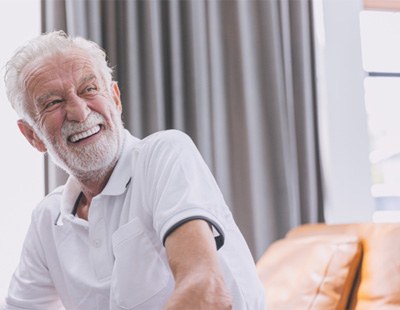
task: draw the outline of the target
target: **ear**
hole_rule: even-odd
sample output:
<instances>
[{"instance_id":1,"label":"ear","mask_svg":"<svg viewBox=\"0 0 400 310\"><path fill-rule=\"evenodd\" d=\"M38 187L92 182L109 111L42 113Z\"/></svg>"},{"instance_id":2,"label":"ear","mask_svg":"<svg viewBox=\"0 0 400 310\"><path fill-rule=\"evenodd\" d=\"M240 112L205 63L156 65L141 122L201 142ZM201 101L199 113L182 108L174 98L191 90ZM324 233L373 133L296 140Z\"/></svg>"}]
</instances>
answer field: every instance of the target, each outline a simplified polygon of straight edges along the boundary
<instances>
[{"instance_id":1,"label":"ear","mask_svg":"<svg viewBox=\"0 0 400 310\"><path fill-rule=\"evenodd\" d=\"M33 129L28 123L23 120L19 120L18 119L17 124L21 132L32 146L41 152L45 152L48 150L47 149L41 139L40 140Z\"/></svg>"},{"instance_id":2,"label":"ear","mask_svg":"<svg viewBox=\"0 0 400 310\"><path fill-rule=\"evenodd\" d=\"M117 82L112 82L112 90L113 98L118 110L121 112L122 112L122 105L120 95L120 90L118 85Z\"/></svg>"}]
</instances>

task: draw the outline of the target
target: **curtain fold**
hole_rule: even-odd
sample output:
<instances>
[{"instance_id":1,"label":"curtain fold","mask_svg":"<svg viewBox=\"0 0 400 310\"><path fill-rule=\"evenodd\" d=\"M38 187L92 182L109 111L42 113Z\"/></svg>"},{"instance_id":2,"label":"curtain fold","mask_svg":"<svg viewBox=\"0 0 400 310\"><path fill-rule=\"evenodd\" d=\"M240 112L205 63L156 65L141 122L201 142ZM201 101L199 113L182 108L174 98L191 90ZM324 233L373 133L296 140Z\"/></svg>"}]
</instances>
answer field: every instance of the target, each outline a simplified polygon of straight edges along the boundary
<instances>
[{"instance_id":1,"label":"curtain fold","mask_svg":"<svg viewBox=\"0 0 400 310\"><path fill-rule=\"evenodd\" d=\"M303 223L322 221L323 207L318 149L318 136L314 68L312 45L311 0L229 1L196 0L188 1L168 0L136 1L42 0L43 31L64 30L70 34L82 36L95 41L107 51L110 63L115 67L115 77L121 89L123 108L123 119L127 128L137 137L143 137L156 131L171 128L183 130L191 136L214 174L256 260L270 243L281 237L291 228ZM47 187L50 191L66 177L47 162Z\"/></svg>"}]
</instances>

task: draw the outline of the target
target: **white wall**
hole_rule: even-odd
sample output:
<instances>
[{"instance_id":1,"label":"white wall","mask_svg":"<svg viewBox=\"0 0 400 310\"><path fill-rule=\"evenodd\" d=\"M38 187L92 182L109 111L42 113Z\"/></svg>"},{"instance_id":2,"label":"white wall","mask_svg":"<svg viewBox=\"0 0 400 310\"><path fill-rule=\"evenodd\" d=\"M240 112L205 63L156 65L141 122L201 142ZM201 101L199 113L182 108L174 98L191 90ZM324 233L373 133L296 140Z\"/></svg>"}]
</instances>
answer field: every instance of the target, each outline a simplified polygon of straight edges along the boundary
<instances>
[{"instance_id":1,"label":"white wall","mask_svg":"<svg viewBox=\"0 0 400 310\"><path fill-rule=\"evenodd\" d=\"M371 221L374 207L370 190L371 186L371 178L369 157L369 146L366 111L364 101L363 79L365 74L362 68L361 48L359 24L359 14L362 8L362 0L314 0L316 33L317 79L319 89L318 94L320 127L325 198L325 215L327 223L343 223Z\"/></svg>"},{"instance_id":2,"label":"white wall","mask_svg":"<svg viewBox=\"0 0 400 310\"><path fill-rule=\"evenodd\" d=\"M0 208L0 246L1 250L0 259L0 301L6 293L11 275L18 261L23 240L29 223L32 209L44 195L44 168L42 155L31 148L29 144L20 133L16 125L17 116L10 106L6 98L3 79L5 63L9 58L14 50L24 42L40 33L40 0L0 0L0 38L1 42L0 55L1 78L0 85L0 139L1 143L0 162L0 195L1 199Z\"/></svg>"}]
</instances>

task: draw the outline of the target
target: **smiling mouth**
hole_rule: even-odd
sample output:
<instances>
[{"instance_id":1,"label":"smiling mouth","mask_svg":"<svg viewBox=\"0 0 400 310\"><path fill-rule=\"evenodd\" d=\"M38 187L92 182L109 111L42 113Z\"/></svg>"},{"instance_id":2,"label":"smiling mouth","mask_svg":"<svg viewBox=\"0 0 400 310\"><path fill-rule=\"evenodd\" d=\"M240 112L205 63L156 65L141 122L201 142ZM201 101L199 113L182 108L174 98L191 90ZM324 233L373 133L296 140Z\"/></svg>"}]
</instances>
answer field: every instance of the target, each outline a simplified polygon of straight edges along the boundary
<instances>
[{"instance_id":1,"label":"smiling mouth","mask_svg":"<svg viewBox=\"0 0 400 310\"><path fill-rule=\"evenodd\" d=\"M69 142L76 143L82 140L90 137L96 134L101 130L101 126L100 125L96 125L96 126L90 129L80 133L69 136L68 139Z\"/></svg>"}]
</instances>

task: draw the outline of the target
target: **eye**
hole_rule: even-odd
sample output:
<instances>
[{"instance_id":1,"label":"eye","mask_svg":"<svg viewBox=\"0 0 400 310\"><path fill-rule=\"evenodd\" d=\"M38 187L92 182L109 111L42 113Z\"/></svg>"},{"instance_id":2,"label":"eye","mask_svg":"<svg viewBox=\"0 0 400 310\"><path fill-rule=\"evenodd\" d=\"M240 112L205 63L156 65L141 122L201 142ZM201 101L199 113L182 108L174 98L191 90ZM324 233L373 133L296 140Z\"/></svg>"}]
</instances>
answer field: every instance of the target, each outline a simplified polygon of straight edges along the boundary
<instances>
[{"instance_id":1,"label":"eye","mask_svg":"<svg viewBox=\"0 0 400 310\"><path fill-rule=\"evenodd\" d=\"M88 93L89 94L97 92L97 87L94 85L90 85L88 86L84 89L84 93Z\"/></svg>"},{"instance_id":2,"label":"eye","mask_svg":"<svg viewBox=\"0 0 400 310\"><path fill-rule=\"evenodd\" d=\"M61 99L56 99L54 100L53 100L45 105L45 109L49 109L52 108L61 103L65 100Z\"/></svg>"}]
</instances>

